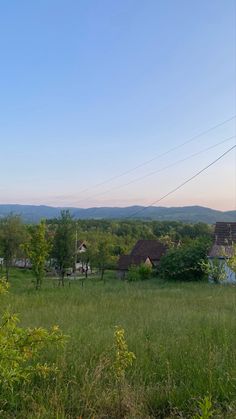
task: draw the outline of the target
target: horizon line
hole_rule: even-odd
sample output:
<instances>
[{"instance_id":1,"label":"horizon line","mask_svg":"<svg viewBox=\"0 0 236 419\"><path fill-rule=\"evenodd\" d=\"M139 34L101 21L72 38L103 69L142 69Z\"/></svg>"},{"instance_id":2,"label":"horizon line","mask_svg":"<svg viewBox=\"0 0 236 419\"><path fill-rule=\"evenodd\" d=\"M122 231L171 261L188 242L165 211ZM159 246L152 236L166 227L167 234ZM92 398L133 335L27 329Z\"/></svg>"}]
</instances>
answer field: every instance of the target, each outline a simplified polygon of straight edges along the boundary
<instances>
[{"instance_id":1,"label":"horizon line","mask_svg":"<svg viewBox=\"0 0 236 419\"><path fill-rule=\"evenodd\" d=\"M137 204L125 206L109 206L105 205L99 206L94 206L86 207L86 208L67 205L62 205L56 206L47 204L19 203L0 203L0 207L3 206L21 206L42 207L46 207L58 209L64 208L67 209L87 210L94 209L101 209L105 208L116 209L126 209L136 207L140 207L145 209L149 209L150 207L146 207L145 205ZM165 209L178 208L191 208L196 207L213 210L221 212L229 212L236 211L236 209L230 209L224 210L201 205L197 204L193 205L189 205L169 206L154 206L154 204L151 208L161 208Z\"/></svg>"}]
</instances>

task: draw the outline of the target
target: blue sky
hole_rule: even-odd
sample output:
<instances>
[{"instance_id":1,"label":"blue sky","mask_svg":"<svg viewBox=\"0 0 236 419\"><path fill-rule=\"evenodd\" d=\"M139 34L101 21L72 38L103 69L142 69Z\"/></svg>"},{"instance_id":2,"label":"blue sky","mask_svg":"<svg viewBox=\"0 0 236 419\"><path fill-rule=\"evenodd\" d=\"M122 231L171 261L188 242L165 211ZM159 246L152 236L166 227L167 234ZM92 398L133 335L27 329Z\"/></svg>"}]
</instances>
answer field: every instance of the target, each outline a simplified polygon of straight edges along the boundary
<instances>
[{"instance_id":1,"label":"blue sky","mask_svg":"<svg viewBox=\"0 0 236 419\"><path fill-rule=\"evenodd\" d=\"M100 186L96 185L164 152L172 147L236 114L236 79L235 0L118 0L43 0L36 2L15 0L0 3L0 47L1 55L0 78L0 203L29 203L85 207L94 206L123 206L137 204L149 204L198 171L235 143L234 139L184 162L121 188L120 186L175 162L236 134L235 121L231 121L190 144L148 164L129 174ZM234 209L236 204L235 166L236 158L234 151L194 181L162 202L163 206L201 205L222 209Z\"/></svg>"}]
</instances>

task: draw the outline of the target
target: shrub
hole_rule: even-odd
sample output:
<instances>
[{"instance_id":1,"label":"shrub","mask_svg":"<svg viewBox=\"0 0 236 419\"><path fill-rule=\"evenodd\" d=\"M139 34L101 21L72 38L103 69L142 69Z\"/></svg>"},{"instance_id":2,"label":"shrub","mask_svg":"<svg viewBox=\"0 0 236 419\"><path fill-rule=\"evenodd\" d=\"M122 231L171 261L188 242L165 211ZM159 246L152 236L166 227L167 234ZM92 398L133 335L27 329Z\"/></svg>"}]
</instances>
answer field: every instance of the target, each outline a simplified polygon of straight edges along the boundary
<instances>
[{"instance_id":1,"label":"shrub","mask_svg":"<svg viewBox=\"0 0 236 419\"><path fill-rule=\"evenodd\" d=\"M198 280L202 279L204 276L204 272L201 265L201 261L206 260L207 253L209 246L208 240L196 239L188 242L180 247L174 248L169 250L166 255L162 257L159 267L158 271L161 276L166 279L181 280L185 281Z\"/></svg>"},{"instance_id":2,"label":"shrub","mask_svg":"<svg viewBox=\"0 0 236 419\"><path fill-rule=\"evenodd\" d=\"M214 283L218 284L222 282L226 279L226 273L224 261L225 260L221 261L223 260L217 258L213 258L211 261L207 260L206 261L204 260L200 262L200 265L203 271Z\"/></svg>"},{"instance_id":3,"label":"shrub","mask_svg":"<svg viewBox=\"0 0 236 419\"><path fill-rule=\"evenodd\" d=\"M132 266L129 268L128 275L127 277L128 281L132 282L141 280L145 280L150 278L152 272L152 268L151 267L146 265L144 263L138 266Z\"/></svg>"},{"instance_id":4,"label":"shrub","mask_svg":"<svg viewBox=\"0 0 236 419\"><path fill-rule=\"evenodd\" d=\"M131 266L128 271L127 280L130 282L134 282L140 280L139 268L136 266Z\"/></svg>"},{"instance_id":5,"label":"shrub","mask_svg":"<svg viewBox=\"0 0 236 419\"><path fill-rule=\"evenodd\" d=\"M140 265L138 270L139 274L141 280L145 280L150 278L152 272L152 268L151 267L144 264L142 264Z\"/></svg>"}]
</instances>

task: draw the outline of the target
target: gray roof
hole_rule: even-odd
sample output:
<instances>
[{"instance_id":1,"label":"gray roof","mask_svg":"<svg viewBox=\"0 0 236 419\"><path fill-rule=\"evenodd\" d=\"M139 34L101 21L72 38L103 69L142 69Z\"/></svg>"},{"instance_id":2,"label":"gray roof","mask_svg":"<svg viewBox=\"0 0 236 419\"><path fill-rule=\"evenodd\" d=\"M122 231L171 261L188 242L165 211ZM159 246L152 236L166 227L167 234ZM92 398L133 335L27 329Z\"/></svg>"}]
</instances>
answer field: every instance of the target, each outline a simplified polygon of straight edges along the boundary
<instances>
[{"instance_id":1,"label":"gray roof","mask_svg":"<svg viewBox=\"0 0 236 419\"><path fill-rule=\"evenodd\" d=\"M155 261L159 261L163 255L167 252L167 246L161 242L157 240L138 240L131 252L132 257L133 256L137 256L148 257L152 260Z\"/></svg>"},{"instance_id":2,"label":"gray roof","mask_svg":"<svg viewBox=\"0 0 236 419\"><path fill-rule=\"evenodd\" d=\"M208 256L211 258L218 257L225 257L229 258L233 256L234 252L233 245L236 244L236 222L217 222L215 226L214 237L214 243L210 251Z\"/></svg>"},{"instance_id":3,"label":"gray roof","mask_svg":"<svg viewBox=\"0 0 236 419\"><path fill-rule=\"evenodd\" d=\"M127 270L132 266L138 266L141 264L146 262L149 258L144 256L138 255L121 255L118 262L118 269L121 270Z\"/></svg>"},{"instance_id":4,"label":"gray roof","mask_svg":"<svg viewBox=\"0 0 236 419\"><path fill-rule=\"evenodd\" d=\"M215 244L225 246L229 246L236 242L236 222L217 222L215 226L214 236L215 240Z\"/></svg>"}]
</instances>

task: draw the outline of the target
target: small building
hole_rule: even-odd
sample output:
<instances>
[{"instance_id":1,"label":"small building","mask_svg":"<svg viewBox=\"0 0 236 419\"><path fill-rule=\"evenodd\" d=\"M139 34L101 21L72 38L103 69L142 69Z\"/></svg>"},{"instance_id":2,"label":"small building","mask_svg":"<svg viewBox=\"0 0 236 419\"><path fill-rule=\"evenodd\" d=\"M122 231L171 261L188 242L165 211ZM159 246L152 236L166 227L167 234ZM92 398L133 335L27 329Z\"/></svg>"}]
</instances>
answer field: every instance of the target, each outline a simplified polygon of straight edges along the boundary
<instances>
[{"instance_id":1,"label":"small building","mask_svg":"<svg viewBox=\"0 0 236 419\"><path fill-rule=\"evenodd\" d=\"M226 261L233 257L234 253L234 247L236 244L236 222L217 222L215 226L214 237L214 243L212 246L208 255L208 260L212 261L217 258L224 266L226 279L223 281L229 283L236 283L236 273L230 269ZM211 278L208 279L211 280Z\"/></svg>"},{"instance_id":2,"label":"small building","mask_svg":"<svg viewBox=\"0 0 236 419\"><path fill-rule=\"evenodd\" d=\"M80 240L77 240L77 253L81 253L86 252L87 248L87 246L85 242Z\"/></svg>"},{"instance_id":3,"label":"small building","mask_svg":"<svg viewBox=\"0 0 236 419\"><path fill-rule=\"evenodd\" d=\"M118 262L118 277L123 279L131 266L138 266L144 263L145 264L152 267L157 267L159 263L162 256L166 254L167 246L157 240L139 240L135 245L130 254L126 255L121 255Z\"/></svg>"},{"instance_id":4,"label":"small building","mask_svg":"<svg viewBox=\"0 0 236 419\"><path fill-rule=\"evenodd\" d=\"M136 256L149 257L152 263L155 267L159 264L161 257L166 254L167 250L167 246L158 240L138 240L131 252L131 256Z\"/></svg>"},{"instance_id":5,"label":"small building","mask_svg":"<svg viewBox=\"0 0 236 419\"><path fill-rule=\"evenodd\" d=\"M91 270L89 264L85 262L83 258L83 254L87 251L87 246L85 241L77 240L76 244L77 248L77 253L76 257L75 270L80 272L83 273L86 271L88 274L88 272L91 273Z\"/></svg>"}]
</instances>

